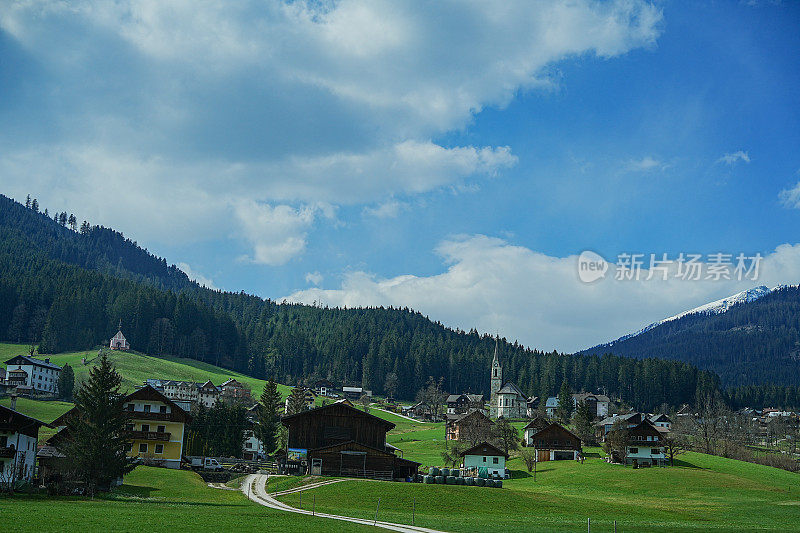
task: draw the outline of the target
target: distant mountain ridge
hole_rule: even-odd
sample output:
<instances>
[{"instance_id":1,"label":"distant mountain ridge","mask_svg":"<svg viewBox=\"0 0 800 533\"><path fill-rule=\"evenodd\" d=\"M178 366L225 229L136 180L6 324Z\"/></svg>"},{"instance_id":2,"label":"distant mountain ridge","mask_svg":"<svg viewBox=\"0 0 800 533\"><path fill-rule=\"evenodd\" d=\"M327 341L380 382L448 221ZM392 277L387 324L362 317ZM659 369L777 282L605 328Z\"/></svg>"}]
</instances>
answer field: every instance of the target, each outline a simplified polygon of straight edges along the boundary
<instances>
[{"instance_id":1,"label":"distant mountain ridge","mask_svg":"<svg viewBox=\"0 0 800 533\"><path fill-rule=\"evenodd\" d=\"M771 289L762 285L735 294L694 308L652 323L634 333L623 336L616 340L599 346L612 346L616 343L626 340L641 334L667 322L679 319L685 316L696 314L718 314L726 312L733 306L739 304L752 302L775 290L785 287L785 285L780 285Z\"/></svg>"},{"instance_id":2,"label":"distant mountain ridge","mask_svg":"<svg viewBox=\"0 0 800 533\"><path fill-rule=\"evenodd\" d=\"M718 373L724 385L736 386L770 382L780 385L800 385L800 287L783 285L770 289L762 285L675 315L649 325L636 332L613 341L578 352L582 354L612 354L620 356L640 358L655 357L684 361Z\"/></svg>"}]
</instances>

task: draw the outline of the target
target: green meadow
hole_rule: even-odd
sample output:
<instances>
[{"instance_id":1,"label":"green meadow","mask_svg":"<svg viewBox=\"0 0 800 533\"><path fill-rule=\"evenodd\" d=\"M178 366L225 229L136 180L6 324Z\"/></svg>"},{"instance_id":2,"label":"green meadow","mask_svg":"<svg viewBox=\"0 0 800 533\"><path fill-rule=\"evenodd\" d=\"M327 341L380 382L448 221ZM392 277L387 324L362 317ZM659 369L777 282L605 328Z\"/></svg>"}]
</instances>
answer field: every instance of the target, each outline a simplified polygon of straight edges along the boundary
<instances>
[{"instance_id":1,"label":"green meadow","mask_svg":"<svg viewBox=\"0 0 800 533\"><path fill-rule=\"evenodd\" d=\"M351 480L281 497L290 505L364 518L374 518L377 507L379 519L459 532L484 531L584 531L590 518L593 531L612 531L616 520L617 531L800 531L800 476L787 471L695 453L684 454L676 467L635 469L604 463L600 449L588 447L585 464L568 461L540 463L535 478L525 470L520 459L513 456L507 465L514 475L500 489ZM221 529L264 528L280 531L355 530L360 526L273 511L251 503L239 493L208 488L194 473L141 467L125 478L125 486L94 500L37 496L0 497L0 515L14 523L25 523L27 516L37 516L37 531L58 531L79 527L89 530L140 531L156 527L184 531L211 528ZM115 352L110 356L123 376L127 391L150 377L219 382L232 377L249 384L258 396L265 382L192 360ZM402 450L404 457L427 465L441 466L444 446L444 424L413 421L372 408L369 412L396 424L386 441ZM70 403L18 399L17 409L48 423L71 407ZM89 371L97 350L49 356L57 364L70 363L79 379ZM270 480L269 492L302 486L315 478L283 477ZM25 345L0 344L0 361L28 351ZM44 427L39 436L46 439L53 431ZM281 386L281 394L288 395L289 387ZM1 405L9 405L9 398L0 400ZM80 363L85 356L89 365Z\"/></svg>"},{"instance_id":2,"label":"green meadow","mask_svg":"<svg viewBox=\"0 0 800 533\"><path fill-rule=\"evenodd\" d=\"M112 531L116 532L163 531L230 531L253 530L292 532L364 531L372 528L343 522L275 511L249 501L241 492L209 488L198 475L190 471L164 469L141 466L125 477L125 484L111 493L91 499L74 497L50 497L39 495L0 496L0 516L3 524L16 531L59 532L66 531Z\"/></svg>"},{"instance_id":3,"label":"green meadow","mask_svg":"<svg viewBox=\"0 0 800 533\"><path fill-rule=\"evenodd\" d=\"M604 463L597 449L589 449L590 456L583 465L572 461L540 463L535 479L524 470L518 458L509 462L515 479L506 480L502 489L461 486L396 483L353 480L312 489L302 497L303 508L315 505L317 510L365 518L374 517L377 507L379 519L451 531L468 532L497 530L508 531L585 531L590 518L593 531L612 531L616 520L618 531L797 531L800 523L800 479L797 474L762 466L695 453L683 454L679 466L637 469ZM301 503L299 494L291 494L280 499L296 507Z\"/></svg>"}]
</instances>

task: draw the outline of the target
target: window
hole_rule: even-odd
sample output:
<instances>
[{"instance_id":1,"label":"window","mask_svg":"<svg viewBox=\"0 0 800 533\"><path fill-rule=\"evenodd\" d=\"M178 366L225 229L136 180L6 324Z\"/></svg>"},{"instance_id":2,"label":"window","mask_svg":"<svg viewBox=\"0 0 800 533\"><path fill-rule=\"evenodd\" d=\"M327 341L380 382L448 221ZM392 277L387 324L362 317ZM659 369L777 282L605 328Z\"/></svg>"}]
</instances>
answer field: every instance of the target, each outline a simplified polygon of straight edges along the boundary
<instances>
[{"instance_id":1,"label":"window","mask_svg":"<svg viewBox=\"0 0 800 533\"><path fill-rule=\"evenodd\" d=\"M163 414L167 413L167 407L164 405L163 405L159 407L159 412Z\"/></svg>"},{"instance_id":2,"label":"window","mask_svg":"<svg viewBox=\"0 0 800 533\"><path fill-rule=\"evenodd\" d=\"M129 423L127 424L126 425L126 431L134 431L135 427L134 424L130 423Z\"/></svg>"},{"instance_id":3,"label":"window","mask_svg":"<svg viewBox=\"0 0 800 533\"><path fill-rule=\"evenodd\" d=\"M493 464L499 464L499 459L498 457L494 457L493 460Z\"/></svg>"},{"instance_id":4,"label":"window","mask_svg":"<svg viewBox=\"0 0 800 533\"><path fill-rule=\"evenodd\" d=\"M163 425L159 425L158 427L157 425L157 430L155 430L159 433L164 433L165 431L165 426Z\"/></svg>"},{"instance_id":5,"label":"window","mask_svg":"<svg viewBox=\"0 0 800 533\"><path fill-rule=\"evenodd\" d=\"M155 453L158 454L162 454L163 452L163 444L156 444L155 447Z\"/></svg>"},{"instance_id":6,"label":"window","mask_svg":"<svg viewBox=\"0 0 800 533\"><path fill-rule=\"evenodd\" d=\"M7 441L8 437L4 435L2 436L0 436L0 447L7 447Z\"/></svg>"},{"instance_id":7,"label":"window","mask_svg":"<svg viewBox=\"0 0 800 533\"><path fill-rule=\"evenodd\" d=\"M638 448L630 448L629 454L638 454Z\"/></svg>"},{"instance_id":8,"label":"window","mask_svg":"<svg viewBox=\"0 0 800 533\"><path fill-rule=\"evenodd\" d=\"M247 442L246 444L246 448L250 449L252 448L252 444L251 442Z\"/></svg>"},{"instance_id":9,"label":"window","mask_svg":"<svg viewBox=\"0 0 800 533\"><path fill-rule=\"evenodd\" d=\"M148 449L148 444L146 443L140 443L139 446L139 453L147 453Z\"/></svg>"},{"instance_id":10,"label":"window","mask_svg":"<svg viewBox=\"0 0 800 533\"><path fill-rule=\"evenodd\" d=\"M486 457L483 457L483 462L486 463L487 459Z\"/></svg>"},{"instance_id":11,"label":"window","mask_svg":"<svg viewBox=\"0 0 800 533\"><path fill-rule=\"evenodd\" d=\"M125 451L127 452L131 452L133 448L133 443L129 442L125 444Z\"/></svg>"},{"instance_id":12,"label":"window","mask_svg":"<svg viewBox=\"0 0 800 533\"><path fill-rule=\"evenodd\" d=\"M150 427L149 424L142 424L141 427L141 431L144 432L148 432L150 431Z\"/></svg>"},{"instance_id":13,"label":"window","mask_svg":"<svg viewBox=\"0 0 800 533\"><path fill-rule=\"evenodd\" d=\"M130 403L125 406L125 408L129 411L134 411L134 404L132 403Z\"/></svg>"},{"instance_id":14,"label":"window","mask_svg":"<svg viewBox=\"0 0 800 533\"><path fill-rule=\"evenodd\" d=\"M144 412L148 413L151 412L151 405L147 404L145 404L144 407Z\"/></svg>"},{"instance_id":15,"label":"window","mask_svg":"<svg viewBox=\"0 0 800 533\"><path fill-rule=\"evenodd\" d=\"M651 452L654 456L655 455L661 454L661 452L660 448L653 448Z\"/></svg>"}]
</instances>

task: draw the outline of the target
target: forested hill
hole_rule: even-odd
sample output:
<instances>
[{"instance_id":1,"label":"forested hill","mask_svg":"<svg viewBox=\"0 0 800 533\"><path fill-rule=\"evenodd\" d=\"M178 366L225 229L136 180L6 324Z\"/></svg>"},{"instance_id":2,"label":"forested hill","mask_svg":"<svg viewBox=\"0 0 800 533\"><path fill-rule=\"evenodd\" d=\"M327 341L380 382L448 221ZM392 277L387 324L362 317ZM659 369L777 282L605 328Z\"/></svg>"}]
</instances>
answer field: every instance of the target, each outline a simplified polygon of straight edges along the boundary
<instances>
[{"instance_id":1,"label":"forested hill","mask_svg":"<svg viewBox=\"0 0 800 533\"><path fill-rule=\"evenodd\" d=\"M702 368L715 371L721 378L724 385L741 386L769 382L780 385L800 385L800 288L795 286L778 289L754 301L735 305L725 312L717 314L691 314L678 319L666 322L635 336L587 350L582 353L610 353L630 357L655 357L685 361Z\"/></svg>"},{"instance_id":2,"label":"forested hill","mask_svg":"<svg viewBox=\"0 0 800 533\"><path fill-rule=\"evenodd\" d=\"M488 393L488 371L495 341L486 335L452 330L409 309L334 309L274 303L251 295L208 290L188 280L184 274L110 229L72 222L67 214L50 216L4 197L0 199L0 339L16 342L40 343L42 353L87 348L107 342L121 320L124 333L134 348L154 355L169 354L201 360L289 384L324 377L339 382L362 385L382 394L387 374L398 375L397 397L410 400L430 376L443 381L446 391ZM640 360L607 355L590 357L540 352L501 340L499 348L506 379L516 382L528 395L543 396L554 395L565 378L575 390L602 390L642 409L656 409L663 403L674 405L693 401L697 390L708 391L718 388L718 377L682 362L652 359Z\"/></svg>"},{"instance_id":3,"label":"forested hill","mask_svg":"<svg viewBox=\"0 0 800 533\"><path fill-rule=\"evenodd\" d=\"M63 213L53 213L54 220L50 220L44 213L24 206L0 193L0 227L17 228L22 230L30 244L50 258L120 277L143 281L165 289L182 289L195 285L186 275L174 265L168 266L166 260L155 256L114 230L97 225L93 226L84 220L79 226L76 216Z\"/></svg>"}]
</instances>

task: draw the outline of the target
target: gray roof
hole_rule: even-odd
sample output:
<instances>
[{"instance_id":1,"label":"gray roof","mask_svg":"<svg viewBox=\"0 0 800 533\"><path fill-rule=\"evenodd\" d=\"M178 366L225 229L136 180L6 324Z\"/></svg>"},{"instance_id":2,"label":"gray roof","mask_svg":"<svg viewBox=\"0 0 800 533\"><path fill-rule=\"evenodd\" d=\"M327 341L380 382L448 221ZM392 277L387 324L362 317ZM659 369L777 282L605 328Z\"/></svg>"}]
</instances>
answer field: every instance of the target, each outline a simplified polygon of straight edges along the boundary
<instances>
[{"instance_id":1,"label":"gray roof","mask_svg":"<svg viewBox=\"0 0 800 533\"><path fill-rule=\"evenodd\" d=\"M498 392L498 394L513 394L521 396L527 399L527 397L515 384L511 382L506 382L501 388Z\"/></svg>"},{"instance_id":2,"label":"gray roof","mask_svg":"<svg viewBox=\"0 0 800 533\"><path fill-rule=\"evenodd\" d=\"M584 400L589 397L595 397L598 402L606 402L606 403L610 402L608 396L602 394L586 393L579 393L575 394L572 394L573 399L577 402Z\"/></svg>"},{"instance_id":3,"label":"gray roof","mask_svg":"<svg viewBox=\"0 0 800 533\"><path fill-rule=\"evenodd\" d=\"M33 365L57 370L61 371L62 367L49 362L28 356L24 355L18 355L6 361L6 365L11 364ZM22 361L18 361L20 358Z\"/></svg>"}]
</instances>

